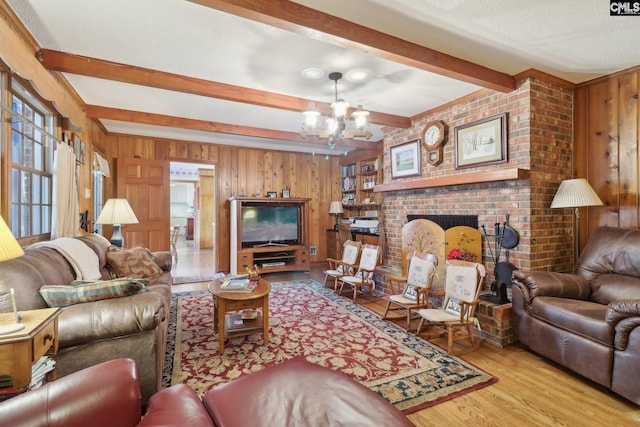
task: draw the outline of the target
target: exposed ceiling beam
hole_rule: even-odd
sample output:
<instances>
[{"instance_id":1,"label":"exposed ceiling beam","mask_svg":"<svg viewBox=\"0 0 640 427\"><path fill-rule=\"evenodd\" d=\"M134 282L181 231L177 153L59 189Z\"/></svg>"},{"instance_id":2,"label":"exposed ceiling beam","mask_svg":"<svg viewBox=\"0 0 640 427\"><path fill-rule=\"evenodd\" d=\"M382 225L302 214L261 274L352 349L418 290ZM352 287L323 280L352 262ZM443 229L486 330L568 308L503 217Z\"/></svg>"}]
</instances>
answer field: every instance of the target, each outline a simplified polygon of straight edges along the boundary
<instances>
[{"instance_id":1,"label":"exposed ceiling beam","mask_svg":"<svg viewBox=\"0 0 640 427\"><path fill-rule=\"evenodd\" d=\"M296 33L347 48L361 51L385 59L502 92L509 92L515 89L515 81L512 76L443 53L354 23L287 0L189 0L191 2Z\"/></svg>"},{"instance_id":2,"label":"exposed ceiling beam","mask_svg":"<svg viewBox=\"0 0 640 427\"><path fill-rule=\"evenodd\" d=\"M85 111L88 117L98 119L106 119L152 125L190 129L219 133L253 137L320 145L327 145L326 141L310 138L304 139L297 133L215 122L142 112L92 105L85 105ZM336 143L336 148L369 149L377 149L381 146L379 142L345 139L341 139Z\"/></svg>"},{"instance_id":3,"label":"exposed ceiling beam","mask_svg":"<svg viewBox=\"0 0 640 427\"><path fill-rule=\"evenodd\" d=\"M299 112L305 111L308 107L309 102L314 102L317 110L323 114L328 114L330 110L330 104L290 96L211 81L124 64L72 54L43 49L36 54L38 58L45 68L49 70L69 73L146 86L250 104ZM410 128L411 120L407 117L370 111L368 118L369 123L399 128Z\"/></svg>"}]
</instances>

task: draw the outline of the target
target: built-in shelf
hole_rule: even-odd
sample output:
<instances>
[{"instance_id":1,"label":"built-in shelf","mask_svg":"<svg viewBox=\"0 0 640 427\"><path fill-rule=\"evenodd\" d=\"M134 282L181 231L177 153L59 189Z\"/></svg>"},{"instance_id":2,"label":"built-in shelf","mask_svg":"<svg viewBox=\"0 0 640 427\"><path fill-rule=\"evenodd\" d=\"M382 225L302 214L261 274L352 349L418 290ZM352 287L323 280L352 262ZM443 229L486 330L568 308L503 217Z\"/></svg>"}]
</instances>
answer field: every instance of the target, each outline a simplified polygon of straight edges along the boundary
<instances>
[{"instance_id":1,"label":"built-in shelf","mask_svg":"<svg viewBox=\"0 0 640 427\"><path fill-rule=\"evenodd\" d=\"M530 169L510 168L508 169L501 169L442 177L389 183L375 185L373 192L387 192L407 190L437 187L488 182L528 179L530 178Z\"/></svg>"}]
</instances>

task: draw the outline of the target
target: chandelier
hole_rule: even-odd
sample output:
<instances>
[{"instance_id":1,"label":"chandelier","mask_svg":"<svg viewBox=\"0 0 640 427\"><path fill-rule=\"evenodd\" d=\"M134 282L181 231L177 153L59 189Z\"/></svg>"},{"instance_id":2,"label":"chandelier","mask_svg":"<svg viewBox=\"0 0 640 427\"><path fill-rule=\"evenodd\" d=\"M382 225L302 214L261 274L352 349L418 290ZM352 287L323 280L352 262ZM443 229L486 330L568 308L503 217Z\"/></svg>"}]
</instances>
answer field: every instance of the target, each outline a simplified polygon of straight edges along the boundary
<instances>
[{"instance_id":1,"label":"chandelier","mask_svg":"<svg viewBox=\"0 0 640 427\"><path fill-rule=\"evenodd\" d=\"M361 105L350 115L353 117L353 128L347 129L351 121L347 119L347 115L350 104L346 101L338 97L338 82L342 77L342 73L338 72L333 72L328 75L330 80L334 81L335 95L335 101L330 105L331 109L330 115L325 120L326 127L319 127L321 113L312 108L303 113L304 119L300 133L302 137L310 137L327 138L331 149L335 148L337 141L342 138L351 138L360 137L368 139L372 136L371 132L365 129L367 122L367 117L370 113L364 110Z\"/></svg>"}]
</instances>

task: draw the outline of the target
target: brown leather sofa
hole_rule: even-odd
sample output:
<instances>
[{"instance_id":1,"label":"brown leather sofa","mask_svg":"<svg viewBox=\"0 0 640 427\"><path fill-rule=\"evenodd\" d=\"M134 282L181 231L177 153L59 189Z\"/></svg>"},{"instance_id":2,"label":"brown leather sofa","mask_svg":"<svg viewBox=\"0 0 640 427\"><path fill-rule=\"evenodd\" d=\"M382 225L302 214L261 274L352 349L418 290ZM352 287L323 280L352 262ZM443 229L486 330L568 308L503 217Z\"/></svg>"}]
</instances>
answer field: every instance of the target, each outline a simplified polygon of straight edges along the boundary
<instances>
[{"instance_id":1,"label":"brown leather sofa","mask_svg":"<svg viewBox=\"0 0 640 427\"><path fill-rule=\"evenodd\" d=\"M154 253L156 262L163 272L151 278L147 286L149 291L123 297L71 305L63 308L59 318L59 350L55 356L57 376L61 377L104 361L120 358L132 358L137 362L140 375L140 385L144 402L160 388L166 344L168 313L170 305L172 277L170 272L172 264L171 254L167 251ZM47 304L38 292L43 285L68 285L77 278L72 266L60 252L53 248L32 245L25 248L25 254L18 258L0 263L0 290L14 287L18 309L22 311L46 308ZM106 261L109 242L100 235L88 235L77 238L97 254L102 279L111 279L111 270Z\"/></svg>"},{"instance_id":2,"label":"brown leather sofa","mask_svg":"<svg viewBox=\"0 0 640 427\"><path fill-rule=\"evenodd\" d=\"M588 378L637 404L640 404L640 230L623 229L604 226L594 230L580 256L574 274L517 270L513 272L512 297L514 328L518 341L538 353Z\"/></svg>"},{"instance_id":3,"label":"brown leather sofa","mask_svg":"<svg viewBox=\"0 0 640 427\"><path fill-rule=\"evenodd\" d=\"M93 366L46 384L40 388L17 396L0 403L0 426L24 427L43 426L54 427L132 427L169 426L214 427L213 423L195 392L185 384L179 384L162 390L151 397L143 419L141 415L142 399L138 381L138 372L135 362L130 359L117 359Z\"/></svg>"}]
</instances>

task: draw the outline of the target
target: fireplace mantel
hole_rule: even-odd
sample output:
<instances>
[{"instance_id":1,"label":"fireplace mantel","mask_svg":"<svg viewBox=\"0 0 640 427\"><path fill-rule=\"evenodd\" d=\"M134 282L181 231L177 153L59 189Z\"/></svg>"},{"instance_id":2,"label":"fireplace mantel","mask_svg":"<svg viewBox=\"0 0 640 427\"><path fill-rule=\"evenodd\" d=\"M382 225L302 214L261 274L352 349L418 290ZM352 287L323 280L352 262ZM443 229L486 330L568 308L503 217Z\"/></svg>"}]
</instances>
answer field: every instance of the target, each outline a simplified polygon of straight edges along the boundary
<instances>
[{"instance_id":1,"label":"fireplace mantel","mask_svg":"<svg viewBox=\"0 0 640 427\"><path fill-rule=\"evenodd\" d=\"M417 189L458 185L500 181L517 180L530 179L530 169L510 168L508 169L496 169L487 171L433 178L379 184L374 187L374 192L388 192Z\"/></svg>"}]
</instances>

